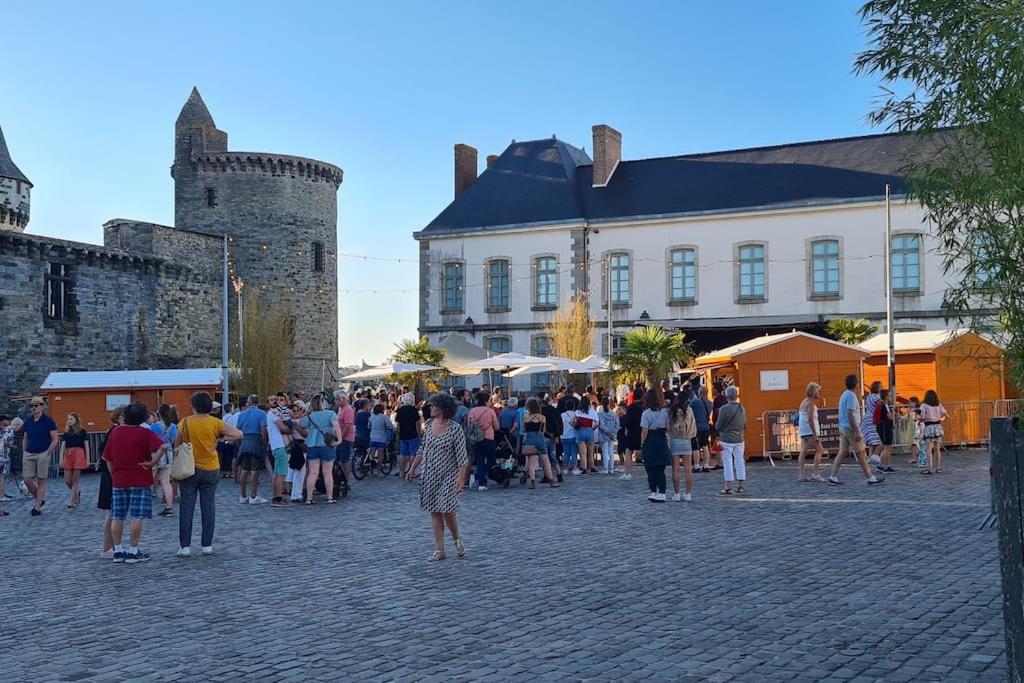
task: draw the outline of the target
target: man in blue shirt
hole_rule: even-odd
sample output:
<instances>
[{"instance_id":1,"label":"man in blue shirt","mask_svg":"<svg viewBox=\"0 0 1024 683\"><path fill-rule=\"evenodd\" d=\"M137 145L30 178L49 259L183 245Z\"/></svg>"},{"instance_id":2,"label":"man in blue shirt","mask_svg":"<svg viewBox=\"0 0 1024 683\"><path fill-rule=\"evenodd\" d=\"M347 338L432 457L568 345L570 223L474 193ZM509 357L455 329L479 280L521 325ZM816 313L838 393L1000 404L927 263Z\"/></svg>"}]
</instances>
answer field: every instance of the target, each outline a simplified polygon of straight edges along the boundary
<instances>
[{"instance_id":1,"label":"man in blue shirt","mask_svg":"<svg viewBox=\"0 0 1024 683\"><path fill-rule=\"evenodd\" d=\"M259 408L259 397L254 394L248 397L246 409L237 415L236 427L244 434L239 449L239 476L240 494L239 503L257 504L266 503L267 499L259 497L259 488L260 472L266 467L267 421L267 413ZM249 474L252 473L251 495L247 495Z\"/></svg>"},{"instance_id":2,"label":"man in blue shirt","mask_svg":"<svg viewBox=\"0 0 1024 683\"><path fill-rule=\"evenodd\" d=\"M884 477L879 478L871 472L864 449L864 440L860 429L861 415L860 405L856 392L859 382L856 375L850 374L845 379L846 390L841 396L838 407L839 413L838 419L840 431L840 447L832 467L831 474L828 479L829 485L837 485L841 484L837 477L841 465L847 454L853 449L869 485L883 483Z\"/></svg>"},{"instance_id":3,"label":"man in blue shirt","mask_svg":"<svg viewBox=\"0 0 1024 683\"><path fill-rule=\"evenodd\" d=\"M460 388L453 393L457 404L454 419L459 425L465 427L465 419L469 412L469 407L470 391L464 388Z\"/></svg>"},{"instance_id":4,"label":"man in blue shirt","mask_svg":"<svg viewBox=\"0 0 1024 683\"><path fill-rule=\"evenodd\" d=\"M31 400L32 417L24 421L21 429L23 436L23 480L35 500L31 516L41 516L41 509L45 503L45 497L51 454L56 450L58 443L58 428L53 419L44 412L44 402L42 398L36 397Z\"/></svg>"},{"instance_id":5,"label":"man in blue shirt","mask_svg":"<svg viewBox=\"0 0 1024 683\"><path fill-rule=\"evenodd\" d=\"M691 400L690 406L694 416L697 431L694 446L693 471L710 471L710 421L713 405L707 398L707 387L702 385L697 390L697 396Z\"/></svg>"}]
</instances>

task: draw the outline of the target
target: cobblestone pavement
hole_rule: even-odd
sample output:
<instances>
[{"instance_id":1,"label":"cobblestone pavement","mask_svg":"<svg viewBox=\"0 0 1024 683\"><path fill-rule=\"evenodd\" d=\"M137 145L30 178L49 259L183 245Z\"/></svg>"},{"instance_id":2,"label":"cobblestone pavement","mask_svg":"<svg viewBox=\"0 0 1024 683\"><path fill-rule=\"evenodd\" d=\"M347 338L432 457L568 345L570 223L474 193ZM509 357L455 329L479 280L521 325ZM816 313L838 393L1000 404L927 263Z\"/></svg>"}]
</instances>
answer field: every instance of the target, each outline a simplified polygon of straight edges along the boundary
<instances>
[{"instance_id":1,"label":"cobblestone pavement","mask_svg":"<svg viewBox=\"0 0 1024 683\"><path fill-rule=\"evenodd\" d=\"M572 477L560 491L512 489L465 493L460 519L469 556L433 564L424 562L431 549L428 519L419 509L415 486L396 479L356 482L351 496L340 504L288 509L238 505L234 486L220 486L215 556L175 559L177 520L157 518L148 523L142 546L155 556L150 563L128 566L97 560L102 515L90 505L68 511L62 482L54 480L44 516L32 518L25 500L4 505L13 515L0 519L8 592L3 621L7 637L0 677L4 681L241 680L518 680L529 681L1000 680L1006 677L995 532L977 530L988 510L988 478L984 453L948 456L949 473L924 478L904 465L881 487L867 487L851 467L844 468L844 487L796 483L793 464L749 466L749 497L717 498L721 472L698 475L693 503L649 504L642 475L629 482L606 476ZM83 500L94 501L98 477L86 478Z\"/></svg>"}]
</instances>

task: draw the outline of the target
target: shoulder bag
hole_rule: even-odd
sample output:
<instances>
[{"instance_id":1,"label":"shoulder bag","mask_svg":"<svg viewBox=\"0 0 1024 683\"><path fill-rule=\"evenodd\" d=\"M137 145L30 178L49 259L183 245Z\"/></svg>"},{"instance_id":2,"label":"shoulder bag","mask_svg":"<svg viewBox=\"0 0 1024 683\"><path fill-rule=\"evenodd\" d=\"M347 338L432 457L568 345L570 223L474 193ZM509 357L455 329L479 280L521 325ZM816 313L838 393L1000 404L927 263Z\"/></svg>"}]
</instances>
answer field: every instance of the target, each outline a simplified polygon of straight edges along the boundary
<instances>
[{"instance_id":1,"label":"shoulder bag","mask_svg":"<svg viewBox=\"0 0 1024 683\"><path fill-rule=\"evenodd\" d=\"M174 457L171 463L170 470L170 475L173 480L180 481L194 476L196 471L194 454L192 446L188 440L188 425L189 417L181 422L182 438L182 442L174 451Z\"/></svg>"},{"instance_id":2,"label":"shoulder bag","mask_svg":"<svg viewBox=\"0 0 1024 683\"><path fill-rule=\"evenodd\" d=\"M334 447L338 441L337 437L332 433L328 434L321 430L313 417L311 413L309 416L311 426L323 437L323 440L326 447Z\"/></svg>"}]
</instances>

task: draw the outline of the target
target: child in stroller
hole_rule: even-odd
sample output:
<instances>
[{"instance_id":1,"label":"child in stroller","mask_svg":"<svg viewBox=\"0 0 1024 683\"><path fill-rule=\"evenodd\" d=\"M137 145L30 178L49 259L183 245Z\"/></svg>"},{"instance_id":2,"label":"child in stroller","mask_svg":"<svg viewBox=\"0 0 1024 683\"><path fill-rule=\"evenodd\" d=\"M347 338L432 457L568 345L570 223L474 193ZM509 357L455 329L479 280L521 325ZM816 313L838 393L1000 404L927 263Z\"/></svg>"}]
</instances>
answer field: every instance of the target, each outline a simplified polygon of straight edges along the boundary
<instances>
[{"instance_id":1,"label":"child in stroller","mask_svg":"<svg viewBox=\"0 0 1024 683\"><path fill-rule=\"evenodd\" d=\"M519 450L517 436L506 429L502 429L495 434L495 464L489 468L488 479L507 488L515 477L520 474L520 485L526 484L527 476L524 468L525 460Z\"/></svg>"}]
</instances>

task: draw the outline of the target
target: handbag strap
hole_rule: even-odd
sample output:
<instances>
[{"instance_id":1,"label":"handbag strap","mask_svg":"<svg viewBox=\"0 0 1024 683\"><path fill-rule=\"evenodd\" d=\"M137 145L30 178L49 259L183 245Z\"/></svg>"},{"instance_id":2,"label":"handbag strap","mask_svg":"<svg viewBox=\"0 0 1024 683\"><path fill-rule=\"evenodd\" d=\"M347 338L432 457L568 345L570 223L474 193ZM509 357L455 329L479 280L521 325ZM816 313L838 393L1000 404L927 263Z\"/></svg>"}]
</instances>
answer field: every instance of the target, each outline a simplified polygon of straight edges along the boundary
<instances>
[{"instance_id":1,"label":"handbag strap","mask_svg":"<svg viewBox=\"0 0 1024 683\"><path fill-rule=\"evenodd\" d=\"M320 433L323 438L325 445L327 440L327 435L320 428L313 416L313 412L309 414L310 423L316 431Z\"/></svg>"},{"instance_id":2,"label":"handbag strap","mask_svg":"<svg viewBox=\"0 0 1024 683\"><path fill-rule=\"evenodd\" d=\"M738 412L743 412L743 408L742 404L735 403L739 408L739 410L733 412L729 419L723 427L719 428L716 427L719 433L724 432L728 426L732 423L736 416Z\"/></svg>"}]
</instances>

